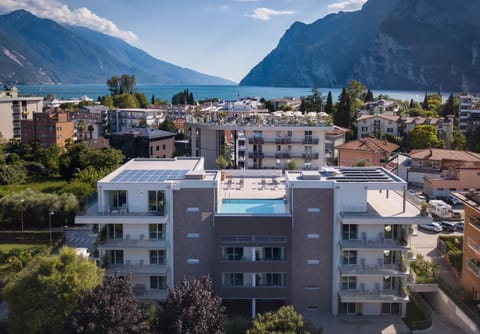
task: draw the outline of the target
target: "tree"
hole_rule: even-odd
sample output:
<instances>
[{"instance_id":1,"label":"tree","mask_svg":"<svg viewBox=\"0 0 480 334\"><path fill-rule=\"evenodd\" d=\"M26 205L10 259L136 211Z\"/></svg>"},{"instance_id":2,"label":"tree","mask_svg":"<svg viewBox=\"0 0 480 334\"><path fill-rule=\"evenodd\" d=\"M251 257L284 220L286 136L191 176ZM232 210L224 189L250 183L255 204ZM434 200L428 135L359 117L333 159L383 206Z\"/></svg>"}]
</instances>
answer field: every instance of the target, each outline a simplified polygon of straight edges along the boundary
<instances>
[{"instance_id":1,"label":"tree","mask_svg":"<svg viewBox=\"0 0 480 334\"><path fill-rule=\"evenodd\" d=\"M428 95L426 91L425 94L424 100L422 104L422 109L427 110L428 110Z\"/></svg>"},{"instance_id":2,"label":"tree","mask_svg":"<svg viewBox=\"0 0 480 334\"><path fill-rule=\"evenodd\" d=\"M163 123L160 124L159 127L160 130L167 131L173 133L177 133L177 129L175 124L173 120L169 117L166 117Z\"/></svg>"},{"instance_id":3,"label":"tree","mask_svg":"<svg viewBox=\"0 0 480 334\"><path fill-rule=\"evenodd\" d=\"M227 160L223 155L219 155L215 160L216 166L218 169L223 169L227 168L229 164Z\"/></svg>"},{"instance_id":4,"label":"tree","mask_svg":"<svg viewBox=\"0 0 480 334\"><path fill-rule=\"evenodd\" d=\"M113 100L111 96L107 95L108 96L103 96L101 99L101 104L107 107L112 108L114 107Z\"/></svg>"},{"instance_id":5,"label":"tree","mask_svg":"<svg viewBox=\"0 0 480 334\"><path fill-rule=\"evenodd\" d=\"M80 119L77 123L77 131L78 135L77 137L78 141L83 141L83 137L86 130L86 124L84 120L82 119Z\"/></svg>"},{"instance_id":6,"label":"tree","mask_svg":"<svg viewBox=\"0 0 480 334\"><path fill-rule=\"evenodd\" d=\"M124 279L116 276L104 276L103 283L92 289L86 290L81 296L76 309L66 321L65 330L69 333L83 333L88 334L103 333L107 334L126 333L132 334L141 333L146 333L149 327L146 321L146 316L142 310L138 305L132 293L129 276Z\"/></svg>"},{"instance_id":7,"label":"tree","mask_svg":"<svg viewBox=\"0 0 480 334\"><path fill-rule=\"evenodd\" d=\"M458 99L455 99L453 93L451 93L448 98L445 104L443 105L442 105L440 114L444 117L448 115L457 115L456 108L457 110L458 104Z\"/></svg>"},{"instance_id":8,"label":"tree","mask_svg":"<svg viewBox=\"0 0 480 334\"><path fill-rule=\"evenodd\" d=\"M453 129L452 137L450 141L450 148L456 150L465 150L467 147L467 141L464 135L456 128Z\"/></svg>"},{"instance_id":9,"label":"tree","mask_svg":"<svg viewBox=\"0 0 480 334\"><path fill-rule=\"evenodd\" d=\"M94 288L102 282L103 272L95 263L77 256L74 249L68 248L62 248L59 255L51 256L39 256L35 258L18 274L18 278L14 281L9 282L2 292L2 297L8 302L10 310L7 322L9 333L63 333L64 321L76 308L78 300L84 289Z\"/></svg>"},{"instance_id":10,"label":"tree","mask_svg":"<svg viewBox=\"0 0 480 334\"><path fill-rule=\"evenodd\" d=\"M480 154L480 125L475 128L475 129L470 135L469 133L468 139L470 150L472 150L474 152L479 152Z\"/></svg>"},{"instance_id":11,"label":"tree","mask_svg":"<svg viewBox=\"0 0 480 334\"><path fill-rule=\"evenodd\" d=\"M320 90L316 88L312 88L312 94L301 99L302 101L300 107L300 111L305 112L318 112L322 111L322 96Z\"/></svg>"},{"instance_id":12,"label":"tree","mask_svg":"<svg viewBox=\"0 0 480 334\"><path fill-rule=\"evenodd\" d=\"M188 88L176 94L172 97L172 103L173 105L184 104L194 104L194 100L193 93L189 92Z\"/></svg>"},{"instance_id":13,"label":"tree","mask_svg":"<svg viewBox=\"0 0 480 334\"><path fill-rule=\"evenodd\" d=\"M310 323L304 322L303 317L294 310L293 306L283 306L275 312L269 312L265 314L259 314L256 319L252 322L252 326L247 330L246 334L267 334L271 333L282 334L312 334L321 333L321 329L317 329Z\"/></svg>"},{"instance_id":14,"label":"tree","mask_svg":"<svg viewBox=\"0 0 480 334\"><path fill-rule=\"evenodd\" d=\"M366 94L365 95L364 100L365 104L366 102L370 102L374 100L373 94L369 88Z\"/></svg>"},{"instance_id":15,"label":"tree","mask_svg":"<svg viewBox=\"0 0 480 334\"><path fill-rule=\"evenodd\" d=\"M408 132L408 136L409 144L411 149L434 148L442 146L442 141L438 139L437 135L437 131L435 127L431 125L418 125L412 129Z\"/></svg>"},{"instance_id":16,"label":"tree","mask_svg":"<svg viewBox=\"0 0 480 334\"><path fill-rule=\"evenodd\" d=\"M180 334L184 333L207 334L218 334L225 333L225 310L221 303L221 299L213 294L212 283L208 276L201 279L184 280L176 286L174 290L170 290L166 303L160 306L153 326L156 331L161 334Z\"/></svg>"},{"instance_id":17,"label":"tree","mask_svg":"<svg viewBox=\"0 0 480 334\"><path fill-rule=\"evenodd\" d=\"M325 108L325 112L330 115L331 114L333 113L333 102L332 95L331 91L329 91L327 97Z\"/></svg>"},{"instance_id":18,"label":"tree","mask_svg":"<svg viewBox=\"0 0 480 334\"><path fill-rule=\"evenodd\" d=\"M141 108L147 108L148 104L148 102L144 94L139 92L134 92L136 93L133 93L137 101L137 105Z\"/></svg>"},{"instance_id":19,"label":"tree","mask_svg":"<svg viewBox=\"0 0 480 334\"><path fill-rule=\"evenodd\" d=\"M112 96L120 94L121 90L121 81L119 77L117 76L112 76L111 78L106 81L107 85Z\"/></svg>"},{"instance_id":20,"label":"tree","mask_svg":"<svg viewBox=\"0 0 480 334\"><path fill-rule=\"evenodd\" d=\"M346 90L350 96L350 100L355 103L358 99L359 100L363 101L366 88L362 83L355 80L351 80Z\"/></svg>"},{"instance_id":21,"label":"tree","mask_svg":"<svg viewBox=\"0 0 480 334\"><path fill-rule=\"evenodd\" d=\"M87 128L87 130L89 133L89 139L92 140L93 138L94 126L91 124L89 124Z\"/></svg>"},{"instance_id":22,"label":"tree","mask_svg":"<svg viewBox=\"0 0 480 334\"><path fill-rule=\"evenodd\" d=\"M353 117L351 104L350 95L344 87L339 97L339 101L337 104L336 112L333 115L333 120L334 124L343 127L353 130L352 117Z\"/></svg>"}]
</instances>

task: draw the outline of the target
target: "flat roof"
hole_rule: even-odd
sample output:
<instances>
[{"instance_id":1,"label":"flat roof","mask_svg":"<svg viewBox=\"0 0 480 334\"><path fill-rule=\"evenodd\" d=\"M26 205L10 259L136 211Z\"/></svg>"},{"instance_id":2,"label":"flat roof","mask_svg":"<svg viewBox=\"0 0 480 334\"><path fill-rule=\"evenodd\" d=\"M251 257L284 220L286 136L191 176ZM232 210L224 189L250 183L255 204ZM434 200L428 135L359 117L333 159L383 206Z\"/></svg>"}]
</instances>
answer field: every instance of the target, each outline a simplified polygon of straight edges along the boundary
<instances>
[{"instance_id":1,"label":"flat roof","mask_svg":"<svg viewBox=\"0 0 480 334\"><path fill-rule=\"evenodd\" d=\"M406 182L394 174L381 167L362 167L340 168L327 167L317 171L290 171L286 172L286 178L290 181L331 181L339 183L364 183L368 182L385 183L404 183Z\"/></svg>"},{"instance_id":2,"label":"flat roof","mask_svg":"<svg viewBox=\"0 0 480 334\"><path fill-rule=\"evenodd\" d=\"M173 158L171 159L132 159L99 181L99 182L138 183L149 183L162 182L168 180L183 180L190 171L196 171L203 170L203 158Z\"/></svg>"}]
</instances>

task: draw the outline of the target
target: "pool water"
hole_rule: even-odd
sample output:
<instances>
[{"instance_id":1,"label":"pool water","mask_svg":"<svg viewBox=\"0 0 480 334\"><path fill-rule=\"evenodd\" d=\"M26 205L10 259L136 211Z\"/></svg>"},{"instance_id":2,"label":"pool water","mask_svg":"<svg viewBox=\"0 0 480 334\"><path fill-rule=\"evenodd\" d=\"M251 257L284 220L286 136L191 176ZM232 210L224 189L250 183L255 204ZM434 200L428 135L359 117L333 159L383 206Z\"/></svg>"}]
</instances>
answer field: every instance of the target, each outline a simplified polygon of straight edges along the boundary
<instances>
[{"instance_id":1,"label":"pool water","mask_svg":"<svg viewBox=\"0 0 480 334\"><path fill-rule=\"evenodd\" d=\"M283 214L287 213L287 208L283 199L224 199L221 206L220 213L231 214Z\"/></svg>"}]
</instances>

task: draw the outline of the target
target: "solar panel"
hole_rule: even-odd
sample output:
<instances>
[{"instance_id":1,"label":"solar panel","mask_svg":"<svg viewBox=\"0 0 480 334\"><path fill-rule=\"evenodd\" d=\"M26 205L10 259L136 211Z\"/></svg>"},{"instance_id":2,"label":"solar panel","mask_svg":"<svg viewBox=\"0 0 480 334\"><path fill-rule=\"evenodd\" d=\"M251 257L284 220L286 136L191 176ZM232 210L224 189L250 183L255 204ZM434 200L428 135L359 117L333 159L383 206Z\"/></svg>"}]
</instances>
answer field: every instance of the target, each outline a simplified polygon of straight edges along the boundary
<instances>
[{"instance_id":1,"label":"solar panel","mask_svg":"<svg viewBox=\"0 0 480 334\"><path fill-rule=\"evenodd\" d=\"M114 177L111 181L112 182L143 183L162 182L166 180L180 180L185 178L185 176L188 172L188 170L143 170L134 169L130 170L124 170Z\"/></svg>"}]
</instances>

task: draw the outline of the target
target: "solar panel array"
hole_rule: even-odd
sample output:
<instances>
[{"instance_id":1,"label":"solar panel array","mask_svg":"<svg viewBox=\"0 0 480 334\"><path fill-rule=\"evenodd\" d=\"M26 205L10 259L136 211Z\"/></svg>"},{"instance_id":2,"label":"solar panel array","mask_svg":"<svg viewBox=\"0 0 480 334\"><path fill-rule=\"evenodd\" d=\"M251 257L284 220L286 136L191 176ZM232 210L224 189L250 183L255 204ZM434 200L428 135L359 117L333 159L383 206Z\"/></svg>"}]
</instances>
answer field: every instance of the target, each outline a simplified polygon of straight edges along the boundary
<instances>
[{"instance_id":1,"label":"solar panel array","mask_svg":"<svg viewBox=\"0 0 480 334\"><path fill-rule=\"evenodd\" d=\"M376 169L340 169L341 175L330 177L327 178L330 180L335 180L338 182L393 182L394 180L380 170Z\"/></svg>"},{"instance_id":2,"label":"solar panel array","mask_svg":"<svg viewBox=\"0 0 480 334\"><path fill-rule=\"evenodd\" d=\"M189 170L152 170L132 169L130 170L124 170L114 177L110 182L116 182L149 183L162 182L166 180L179 180L184 179L188 171Z\"/></svg>"}]
</instances>

